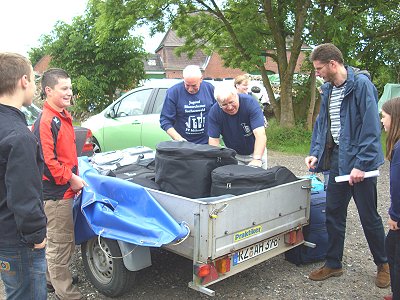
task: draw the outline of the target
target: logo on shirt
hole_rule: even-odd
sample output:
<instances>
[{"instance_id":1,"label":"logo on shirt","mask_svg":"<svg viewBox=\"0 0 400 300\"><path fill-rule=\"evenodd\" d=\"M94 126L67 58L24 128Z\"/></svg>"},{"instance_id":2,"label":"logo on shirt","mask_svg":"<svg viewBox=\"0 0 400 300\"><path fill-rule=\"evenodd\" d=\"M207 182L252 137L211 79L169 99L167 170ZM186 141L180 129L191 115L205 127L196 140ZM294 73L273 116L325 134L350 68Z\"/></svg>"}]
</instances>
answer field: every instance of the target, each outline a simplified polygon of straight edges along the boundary
<instances>
[{"instance_id":1,"label":"logo on shirt","mask_svg":"<svg viewBox=\"0 0 400 300\"><path fill-rule=\"evenodd\" d=\"M185 122L186 128L185 130L187 134L197 134L202 133L204 132L205 124L205 118L204 113L206 109L206 105L202 104L200 100L196 100L194 101L188 101L188 104L184 105L184 108L185 114L190 114L188 117L187 121Z\"/></svg>"},{"instance_id":2,"label":"logo on shirt","mask_svg":"<svg viewBox=\"0 0 400 300\"><path fill-rule=\"evenodd\" d=\"M245 123L241 123L242 129L243 127L244 135L245 136L250 136L252 134L250 126L249 126Z\"/></svg>"},{"instance_id":3,"label":"logo on shirt","mask_svg":"<svg viewBox=\"0 0 400 300\"><path fill-rule=\"evenodd\" d=\"M59 118L55 116L52 121L56 124L56 125L60 123L60 119Z\"/></svg>"}]
</instances>

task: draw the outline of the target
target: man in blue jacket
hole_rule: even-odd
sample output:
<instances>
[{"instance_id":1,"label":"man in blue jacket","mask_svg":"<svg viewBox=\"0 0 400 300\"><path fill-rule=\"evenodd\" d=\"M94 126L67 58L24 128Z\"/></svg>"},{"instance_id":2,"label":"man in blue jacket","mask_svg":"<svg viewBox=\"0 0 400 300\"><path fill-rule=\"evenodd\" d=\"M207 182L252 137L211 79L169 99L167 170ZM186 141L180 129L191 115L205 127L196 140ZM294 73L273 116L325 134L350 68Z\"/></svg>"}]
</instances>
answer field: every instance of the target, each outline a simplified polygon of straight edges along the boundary
<instances>
[{"instance_id":1,"label":"man in blue jacket","mask_svg":"<svg viewBox=\"0 0 400 300\"><path fill-rule=\"evenodd\" d=\"M328 248L325 265L309 274L309 279L318 281L343 274L342 262L347 212L349 201L353 197L357 207L364 233L377 268L377 276L374 284L381 288L390 286L390 277L384 245L385 234L381 218L377 211L377 178L365 178L365 172L375 170L384 163L383 154L380 141L381 130L377 105L377 90L371 81L367 72L360 72L349 66L344 65L342 54L338 48L332 44L322 44L315 48L310 57L317 75L323 78L325 83L322 87L322 97L315 143L310 151L310 155L304 159L308 168L314 168L318 170L330 170L327 192L326 224L328 233ZM335 182L335 177L339 175L350 175L348 182Z\"/></svg>"},{"instance_id":2,"label":"man in blue jacket","mask_svg":"<svg viewBox=\"0 0 400 300\"><path fill-rule=\"evenodd\" d=\"M13 53L0 53L0 275L4 283L7 299L27 299L42 300L47 299L45 246L46 242L46 218L43 207L43 198L41 177L43 172L43 160L41 155L38 141L28 128L24 114L19 110L23 106L29 106L32 102L36 88L33 71L30 61L21 55Z\"/></svg>"},{"instance_id":3,"label":"man in blue jacket","mask_svg":"<svg viewBox=\"0 0 400 300\"><path fill-rule=\"evenodd\" d=\"M208 129L208 113L215 101L213 94L215 89L212 84L202 81L202 74L200 68L194 65L189 65L183 71L183 82L177 84L168 89L162 110L160 116L160 124L162 129L166 131L169 136L174 140L180 141L185 140L198 144L208 144L208 137L207 133Z\"/></svg>"}]
</instances>

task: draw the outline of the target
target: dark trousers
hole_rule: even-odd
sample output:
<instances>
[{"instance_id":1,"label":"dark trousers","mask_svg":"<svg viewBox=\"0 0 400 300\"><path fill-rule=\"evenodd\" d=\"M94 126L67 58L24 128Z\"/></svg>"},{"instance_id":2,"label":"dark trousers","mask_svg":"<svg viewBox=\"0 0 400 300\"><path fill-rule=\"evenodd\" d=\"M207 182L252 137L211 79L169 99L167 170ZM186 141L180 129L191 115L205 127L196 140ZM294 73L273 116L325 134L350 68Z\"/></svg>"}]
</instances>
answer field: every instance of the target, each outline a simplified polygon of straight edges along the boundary
<instances>
[{"instance_id":1,"label":"dark trousers","mask_svg":"<svg viewBox=\"0 0 400 300\"><path fill-rule=\"evenodd\" d=\"M339 175L338 168L338 147L336 146L333 151L331 161L331 167L327 191L326 225L328 233L328 249L326 259L326 265L331 268L341 268L342 264L347 212L350 199L353 197L360 217L362 227L375 263L377 265L388 262L385 251L385 233L381 218L377 211L377 190L376 186L377 182L377 178L366 178L361 182L350 186L348 182L343 182L339 183L335 182L335 177Z\"/></svg>"},{"instance_id":2,"label":"dark trousers","mask_svg":"<svg viewBox=\"0 0 400 300\"><path fill-rule=\"evenodd\" d=\"M393 298L393 300L400 300L400 230L389 230L388 234L387 234L385 246L389 264L391 281L391 287Z\"/></svg>"}]
</instances>

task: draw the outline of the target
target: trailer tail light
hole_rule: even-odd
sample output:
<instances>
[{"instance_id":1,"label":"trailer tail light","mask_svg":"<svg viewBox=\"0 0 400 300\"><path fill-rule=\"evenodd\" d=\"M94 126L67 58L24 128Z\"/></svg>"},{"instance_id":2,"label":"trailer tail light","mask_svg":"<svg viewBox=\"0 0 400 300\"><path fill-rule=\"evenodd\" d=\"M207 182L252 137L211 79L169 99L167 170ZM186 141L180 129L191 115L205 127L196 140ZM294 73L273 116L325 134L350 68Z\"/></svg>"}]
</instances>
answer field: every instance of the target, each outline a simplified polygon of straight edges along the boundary
<instances>
[{"instance_id":1,"label":"trailer tail light","mask_svg":"<svg viewBox=\"0 0 400 300\"><path fill-rule=\"evenodd\" d=\"M294 245L303 241L304 239L304 237L301 229L297 229L299 230L294 230L286 234L285 235L284 237L285 243L290 245Z\"/></svg>"},{"instance_id":2,"label":"trailer tail light","mask_svg":"<svg viewBox=\"0 0 400 300\"><path fill-rule=\"evenodd\" d=\"M196 276L201 278L201 284L204 285L209 283L219 278L216 268L213 263L208 263L210 264L206 264L196 265L194 267L194 273Z\"/></svg>"},{"instance_id":3,"label":"trailer tail light","mask_svg":"<svg viewBox=\"0 0 400 300\"><path fill-rule=\"evenodd\" d=\"M221 259L220 259L215 262L216 269L218 273L223 274L229 272L230 270L231 261L229 257L225 257Z\"/></svg>"},{"instance_id":4,"label":"trailer tail light","mask_svg":"<svg viewBox=\"0 0 400 300\"><path fill-rule=\"evenodd\" d=\"M195 275L202 278L208 276L210 273L210 265L206 264L201 264L203 265L195 265L194 270Z\"/></svg>"}]
</instances>

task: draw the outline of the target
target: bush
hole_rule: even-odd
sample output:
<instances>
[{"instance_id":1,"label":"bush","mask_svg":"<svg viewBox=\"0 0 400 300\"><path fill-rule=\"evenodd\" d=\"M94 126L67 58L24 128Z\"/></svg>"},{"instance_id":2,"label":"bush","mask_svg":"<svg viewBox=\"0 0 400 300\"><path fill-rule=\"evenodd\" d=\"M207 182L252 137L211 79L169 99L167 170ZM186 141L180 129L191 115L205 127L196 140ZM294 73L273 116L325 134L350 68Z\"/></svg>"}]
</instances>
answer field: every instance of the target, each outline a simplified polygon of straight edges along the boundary
<instances>
[{"instance_id":1,"label":"bush","mask_svg":"<svg viewBox=\"0 0 400 300\"><path fill-rule=\"evenodd\" d=\"M307 130L302 126L298 125L292 129L284 128L280 127L274 118L269 121L269 126L266 130L267 138L267 148L270 150L289 153L305 155L309 153L312 132Z\"/></svg>"}]
</instances>

